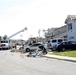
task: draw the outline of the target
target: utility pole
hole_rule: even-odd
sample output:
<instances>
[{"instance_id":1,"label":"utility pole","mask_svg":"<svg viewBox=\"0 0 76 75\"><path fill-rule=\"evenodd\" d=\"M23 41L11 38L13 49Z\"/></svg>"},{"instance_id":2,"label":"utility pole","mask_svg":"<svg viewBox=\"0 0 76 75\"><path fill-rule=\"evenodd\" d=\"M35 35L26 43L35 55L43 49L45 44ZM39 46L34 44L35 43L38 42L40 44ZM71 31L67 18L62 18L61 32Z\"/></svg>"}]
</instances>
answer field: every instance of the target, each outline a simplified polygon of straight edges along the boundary
<instances>
[{"instance_id":1,"label":"utility pole","mask_svg":"<svg viewBox=\"0 0 76 75\"><path fill-rule=\"evenodd\" d=\"M41 31L40 28L38 32L39 36L40 38L40 33Z\"/></svg>"}]
</instances>

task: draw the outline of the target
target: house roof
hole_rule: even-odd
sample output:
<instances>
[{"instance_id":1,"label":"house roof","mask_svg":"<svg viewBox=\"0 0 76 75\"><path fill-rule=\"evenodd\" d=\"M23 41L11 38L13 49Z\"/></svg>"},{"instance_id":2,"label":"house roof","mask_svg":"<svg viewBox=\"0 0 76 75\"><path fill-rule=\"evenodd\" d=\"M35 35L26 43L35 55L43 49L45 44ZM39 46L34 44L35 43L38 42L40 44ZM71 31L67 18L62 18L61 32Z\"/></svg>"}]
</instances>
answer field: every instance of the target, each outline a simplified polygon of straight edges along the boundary
<instances>
[{"instance_id":1,"label":"house roof","mask_svg":"<svg viewBox=\"0 0 76 75\"><path fill-rule=\"evenodd\" d=\"M66 27L66 25L62 26L58 28L54 29L55 31L62 28Z\"/></svg>"},{"instance_id":2,"label":"house roof","mask_svg":"<svg viewBox=\"0 0 76 75\"><path fill-rule=\"evenodd\" d=\"M47 31L52 33L56 28L52 28L50 29L49 27Z\"/></svg>"},{"instance_id":3,"label":"house roof","mask_svg":"<svg viewBox=\"0 0 76 75\"><path fill-rule=\"evenodd\" d=\"M76 20L76 15L68 15L65 21L66 24L69 19L74 20Z\"/></svg>"},{"instance_id":4,"label":"house roof","mask_svg":"<svg viewBox=\"0 0 76 75\"><path fill-rule=\"evenodd\" d=\"M64 33L58 34L60 35L55 35L54 38L61 38L68 35L67 34L65 31Z\"/></svg>"}]
</instances>

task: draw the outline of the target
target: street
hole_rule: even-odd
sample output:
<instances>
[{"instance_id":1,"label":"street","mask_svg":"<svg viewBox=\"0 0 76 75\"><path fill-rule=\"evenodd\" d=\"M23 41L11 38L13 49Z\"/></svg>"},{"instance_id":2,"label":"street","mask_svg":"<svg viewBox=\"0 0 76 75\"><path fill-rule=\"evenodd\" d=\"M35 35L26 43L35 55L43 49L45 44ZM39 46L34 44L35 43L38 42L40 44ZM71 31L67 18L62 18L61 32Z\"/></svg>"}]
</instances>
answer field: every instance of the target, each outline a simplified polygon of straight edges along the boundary
<instances>
[{"instance_id":1,"label":"street","mask_svg":"<svg viewBox=\"0 0 76 75\"><path fill-rule=\"evenodd\" d=\"M0 52L0 75L76 75L76 63L65 61L53 59L42 57L33 57L35 58L31 57L27 57L26 54L22 54L18 52L17 53L15 52L10 52L10 50L3 50L1 51Z\"/></svg>"}]
</instances>

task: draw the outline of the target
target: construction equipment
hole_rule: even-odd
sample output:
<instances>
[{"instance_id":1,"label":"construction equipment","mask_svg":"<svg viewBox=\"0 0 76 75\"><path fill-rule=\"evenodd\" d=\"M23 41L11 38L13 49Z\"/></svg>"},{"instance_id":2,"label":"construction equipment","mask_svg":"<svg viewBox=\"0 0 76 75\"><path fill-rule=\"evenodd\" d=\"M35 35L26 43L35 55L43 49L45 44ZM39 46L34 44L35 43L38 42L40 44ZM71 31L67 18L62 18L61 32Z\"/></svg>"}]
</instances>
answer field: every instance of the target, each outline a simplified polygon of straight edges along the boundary
<instances>
[{"instance_id":1,"label":"construction equipment","mask_svg":"<svg viewBox=\"0 0 76 75\"><path fill-rule=\"evenodd\" d=\"M28 29L26 27L21 30L8 37L6 38L8 39L0 41L0 49L7 49L12 48L13 44L12 40L10 40L11 38L20 33L25 31L26 30Z\"/></svg>"}]
</instances>

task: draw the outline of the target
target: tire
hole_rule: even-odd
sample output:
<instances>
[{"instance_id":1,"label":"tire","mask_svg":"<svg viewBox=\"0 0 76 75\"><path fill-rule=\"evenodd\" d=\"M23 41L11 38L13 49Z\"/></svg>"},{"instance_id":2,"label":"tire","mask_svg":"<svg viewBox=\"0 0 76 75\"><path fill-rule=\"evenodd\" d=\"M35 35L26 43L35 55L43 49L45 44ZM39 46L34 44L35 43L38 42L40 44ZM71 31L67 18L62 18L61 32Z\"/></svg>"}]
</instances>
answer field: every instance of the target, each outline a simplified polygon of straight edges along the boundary
<instances>
[{"instance_id":1,"label":"tire","mask_svg":"<svg viewBox=\"0 0 76 75\"><path fill-rule=\"evenodd\" d=\"M28 48L27 47L26 52L30 52L30 49Z\"/></svg>"},{"instance_id":2,"label":"tire","mask_svg":"<svg viewBox=\"0 0 76 75\"><path fill-rule=\"evenodd\" d=\"M8 47L7 50L9 49Z\"/></svg>"},{"instance_id":3,"label":"tire","mask_svg":"<svg viewBox=\"0 0 76 75\"><path fill-rule=\"evenodd\" d=\"M66 49L64 48L62 48L63 53Z\"/></svg>"}]
</instances>

